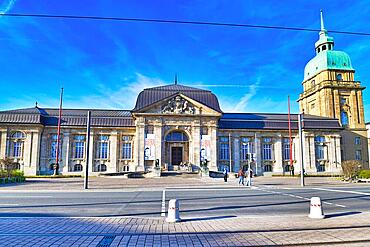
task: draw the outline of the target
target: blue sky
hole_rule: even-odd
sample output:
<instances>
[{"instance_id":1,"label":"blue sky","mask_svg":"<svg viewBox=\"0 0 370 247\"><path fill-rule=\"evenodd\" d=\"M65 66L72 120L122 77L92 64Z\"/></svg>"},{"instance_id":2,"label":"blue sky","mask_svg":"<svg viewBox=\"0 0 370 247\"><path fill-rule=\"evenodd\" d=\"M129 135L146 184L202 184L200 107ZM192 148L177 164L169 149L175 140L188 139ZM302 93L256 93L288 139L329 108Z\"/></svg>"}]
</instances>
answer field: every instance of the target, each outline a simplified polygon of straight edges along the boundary
<instances>
[{"instance_id":1,"label":"blue sky","mask_svg":"<svg viewBox=\"0 0 370 247\"><path fill-rule=\"evenodd\" d=\"M295 101L302 90L303 70L305 65L314 55L314 44L318 38L318 32L308 32L169 24L102 21L0 17L0 110L28 107L33 107L36 101L43 107L58 107L60 86L65 88L64 106L70 108L95 108L132 109L137 95L143 88L172 83L177 72L180 84L210 89L218 96L223 112L287 112L287 95L291 95L293 112L298 112L298 105ZM309 28L319 29L319 10L323 8L326 28L330 30L369 32L370 12L369 1L326 1L286 0L282 1L270 0L261 1L235 0L215 1L187 0L181 1L165 0L117 1L99 0L60 1L0 0L0 11L15 13L109 16L135 18L171 19L238 23ZM335 40L335 48L349 53L356 72L356 78L366 87L370 82L370 37L338 34L331 34ZM364 91L365 119L370 122L370 88Z\"/></svg>"}]
</instances>

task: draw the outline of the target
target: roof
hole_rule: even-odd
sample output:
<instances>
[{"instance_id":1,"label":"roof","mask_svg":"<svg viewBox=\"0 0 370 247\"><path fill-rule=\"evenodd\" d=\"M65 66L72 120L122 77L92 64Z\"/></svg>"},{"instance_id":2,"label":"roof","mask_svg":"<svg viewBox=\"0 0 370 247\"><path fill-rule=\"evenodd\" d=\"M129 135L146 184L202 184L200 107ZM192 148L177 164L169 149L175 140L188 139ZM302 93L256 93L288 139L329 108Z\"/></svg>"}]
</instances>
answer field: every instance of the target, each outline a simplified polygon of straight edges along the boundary
<instances>
[{"instance_id":1,"label":"roof","mask_svg":"<svg viewBox=\"0 0 370 247\"><path fill-rule=\"evenodd\" d=\"M309 61L305 67L304 74L304 80L305 80L317 74L322 71L330 69L341 70L354 71L350 58L348 54L342 51L328 50L324 51L322 51Z\"/></svg>"},{"instance_id":2,"label":"roof","mask_svg":"<svg viewBox=\"0 0 370 247\"><path fill-rule=\"evenodd\" d=\"M222 117L219 121L219 129L252 129L275 130L288 130L289 126L288 118L288 114L252 113L224 113ZM338 120L338 119L309 115L305 114L303 117L303 129L320 129L341 130L342 128ZM298 114L291 114L291 130L298 130Z\"/></svg>"},{"instance_id":3,"label":"roof","mask_svg":"<svg viewBox=\"0 0 370 247\"><path fill-rule=\"evenodd\" d=\"M220 108L219 103L217 97L210 91L181 85L175 84L170 85L162 86L150 88L145 89L138 95L135 107L132 111L138 111L148 106L175 95L182 94L200 103L205 105L218 112L223 112Z\"/></svg>"},{"instance_id":4,"label":"roof","mask_svg":"<svg viewBox=\"0 0 370 247\"><path fill-rule=\"evenodd\" d=\"M61 125L64 126L86 126L87 120L87 112L91 110L91 126L114 127L123 127L134 126L134 122L129 110L112 110L90 109L63 109ZM58 123L59 109L53 108L43 108L35 107L33 108L27 108L4 111L0 111L0 123L32 124L39 124L47 126L57 126Z\"/></svg>"}]
</instances>

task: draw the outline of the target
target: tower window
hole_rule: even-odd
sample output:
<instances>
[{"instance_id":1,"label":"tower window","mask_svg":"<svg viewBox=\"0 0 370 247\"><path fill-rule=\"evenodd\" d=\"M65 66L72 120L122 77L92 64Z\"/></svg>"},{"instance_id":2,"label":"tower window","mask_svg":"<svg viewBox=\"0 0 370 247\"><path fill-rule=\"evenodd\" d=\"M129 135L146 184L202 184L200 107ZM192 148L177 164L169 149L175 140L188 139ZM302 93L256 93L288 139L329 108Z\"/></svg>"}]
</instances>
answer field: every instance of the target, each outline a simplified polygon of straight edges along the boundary
<instances>
[{"instance_id":1,"label":"tower window","mask_svg":"<svg viewBox=\"0 0 370 247\"><path fill-rule=\"evenodd\" d=\"M315 85L315 80L312 80L311 82L311 86L314 87Z\"/></svg>"},{"instance_id":2,"label":"tower window","mask_svg":"<svg viewBox=\"0 0 370 247\"><path fill-rule=\"evenodd\" d=\"M361 145L361 141L360 137L355 137L355 145Z\"/></svg>"},{"instance_id":3,"label":"tower window","mask_svg":"<svg viewBox=\"0 0 370 247\"><path fill-rule=\"evenodd\" d=\"M318 53L320 52L320 48L317 49Z\"/></svg>"},{"instance_id":4,"label":"tower window","mask_svg":"<svg viewBox=\"0 0 370 247\"><path fill-rule=\"evenodd\" d=\"M331 48L331 44L328 44L328 50L331 50L332 46Z\"/></svg>"},{"instance_id":5,"label":"tower window","mask_svg":"<svg viewBox=\"0 0 370 247\"><path fill-rule=\"evenodd\" d=\"M323 51L326 50L326 45L323 45L322 48Z\"/></svg>"},{"instance_id":6,"label":"tower window","mask_svg":"<svg viewBox=\"0 0 370 247\"><path fill-rule=\"evenodd\" d=\"M343 79L342 75L343 74L339 73L336 75L336 79L339 81L342 81Z\"/></svg>"},{"instance_id":7,"label":"tower window","mask_svg":"<svg viewBox=\"0 0 370 247\"><path fill-rule=\"evenodd\" d=\"M347 112L343 111L341 111L341 119L342 125L343 127L347 127L348 125L348 116Z\"/></svg>"}]
</instances>

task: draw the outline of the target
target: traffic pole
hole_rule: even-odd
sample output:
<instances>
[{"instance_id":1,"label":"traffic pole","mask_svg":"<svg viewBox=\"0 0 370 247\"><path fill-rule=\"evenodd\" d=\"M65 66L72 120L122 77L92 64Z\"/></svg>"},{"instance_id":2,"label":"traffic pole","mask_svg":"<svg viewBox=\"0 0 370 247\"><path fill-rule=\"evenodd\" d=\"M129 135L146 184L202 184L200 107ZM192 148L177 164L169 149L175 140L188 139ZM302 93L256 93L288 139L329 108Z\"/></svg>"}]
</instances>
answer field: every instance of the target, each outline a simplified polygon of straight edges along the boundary
<instances>
[{"instance_id":1,"label":"traffic pole","mask_svg":"<svg viewBox=\"0 0 370 247\"><path fill-rule=\"evenodd\" d=\"M303 187L305 186L304 175L304 161L303 144L303 133L302 128L303 114L299 113L301 114L298 114L298 127L299 131L300 147L300 154L301 170L301 174L300 178L301 186Z\"/></svg>"},{"instance_id":2,"label":"traffic pole","mask_svg":"<svg viewBox=\"0 0 370 247\"><path fill-rule=\"evenodd\" d=\"M88 181L89 163L89 158L90 140L90 131L91 115L91 111L88 111L87 114L87 126L86 149L86 161L85 170L84 185L84 189L88 189Z\"/></svg>"}]
</instances>

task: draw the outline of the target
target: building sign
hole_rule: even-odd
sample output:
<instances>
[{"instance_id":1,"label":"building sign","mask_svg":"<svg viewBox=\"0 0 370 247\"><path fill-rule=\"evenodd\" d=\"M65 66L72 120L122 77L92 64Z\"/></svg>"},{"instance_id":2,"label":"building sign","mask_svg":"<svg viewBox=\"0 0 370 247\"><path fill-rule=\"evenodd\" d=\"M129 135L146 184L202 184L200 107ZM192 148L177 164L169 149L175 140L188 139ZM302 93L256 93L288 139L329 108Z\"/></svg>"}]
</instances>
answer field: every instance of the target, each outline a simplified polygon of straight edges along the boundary
<instances>
[{"instance_id":1,"label":"building sign","mask_svg":"<svg viewBox=\"0 0 370 247\"><path fill-rule=\"evenodd\" d=\"M207 159L208 160L210 160L211 136L209 135L202 135L201 138L201 160L204 161Z\"/></svg>"},{"instance_id":2,"label":"building sign","mask_svg":"<svg viewBox=\"0 0 370 247\"><path fill-rule=\"evenodd\" d=\"M144 156L145 160L155 160L155 135L153 134L147 134L147 135L145 139L145 147Z\"/></svg>"}]
</instances>

